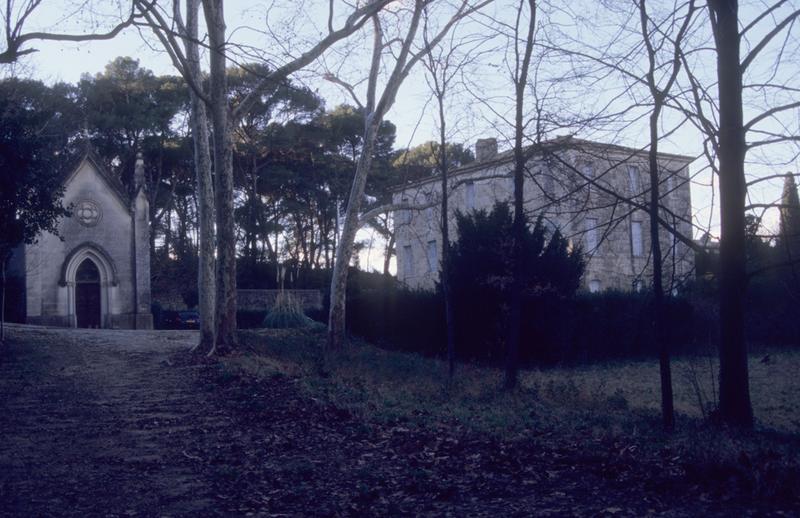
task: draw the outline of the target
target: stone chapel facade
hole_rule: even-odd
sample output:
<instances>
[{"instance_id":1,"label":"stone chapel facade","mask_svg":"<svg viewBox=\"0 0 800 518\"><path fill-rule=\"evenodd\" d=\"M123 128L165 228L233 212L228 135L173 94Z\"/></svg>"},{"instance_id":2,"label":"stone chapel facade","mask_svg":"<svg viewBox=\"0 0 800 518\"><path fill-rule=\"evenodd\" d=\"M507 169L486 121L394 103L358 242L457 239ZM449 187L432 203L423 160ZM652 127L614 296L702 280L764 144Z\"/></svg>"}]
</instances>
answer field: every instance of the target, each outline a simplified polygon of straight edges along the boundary
<instances>
[{"instance_id":1,"label":"stone chapel facade","mask_svg":"<svg viewBox=\"0 0 800 518\"><path fill-rule=\"evenodd\" d=\"M647 207L650 191L648 156L646 151L566 137L561 137L542 144L539 152L529 149L523 196L526 210L533 221L540 215L550 231L557 229L574 245L581 246L587 263L581 285L584 290L595 292L610 289L636 292L650 285L652 278L648 213L640 208ZM440 214L441 180L437 175L405 185L393 192L393 203L424 207L416 210L399 210L394 213L398 279L412 289L433 289L439 275L442 232ZM513 202L513 153L509 151L498 154L496 139L481 139L476 143L476 162L455 169L451 172L448 222L451 240L457 239L454 213L491 208L498 201ZM685 236L692 236L689 164L692 158L659 152L661 217ZM675 292L694 275L694 254L689 247L662 228L659 233L663 260L665 290ZM638 205L636 209L619 198L624 196Z\"/></svg>"},{"instance_id":2,"label":"stone chapel facade","mask_svg":"<svg viewBox=\"0 0 800 518\"><path fill-rule=\"evenodd\" d=\"M137 157L134 179L135 193L132 198L118 180L106 170L92 152L88 151L64 179L63 206L70 208L71 216L63 218L58 224L58 235L45 233L33 244L20 246L12 257L11 268L23 280L26 323L67 327L95 328L152 329L150 269L149 203L145 192L144 167L141 155Z\"/></svg>"}]
</instances>

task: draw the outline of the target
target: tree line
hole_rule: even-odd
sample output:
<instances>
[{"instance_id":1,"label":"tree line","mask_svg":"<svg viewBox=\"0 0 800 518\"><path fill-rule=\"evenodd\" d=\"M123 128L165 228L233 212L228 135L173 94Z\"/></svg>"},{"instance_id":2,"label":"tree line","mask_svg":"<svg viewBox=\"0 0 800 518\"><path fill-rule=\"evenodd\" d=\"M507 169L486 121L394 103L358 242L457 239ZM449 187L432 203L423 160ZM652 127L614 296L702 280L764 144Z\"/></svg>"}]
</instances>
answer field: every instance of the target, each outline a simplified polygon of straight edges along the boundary
<instances>
[{"instance_id":1,"label":"tree line","mask_svg":"<svg viewBox=\"0 0 800 518\"><path fill-rule=\"evenodd\" d=\"M50 160L37 164L28 156L12 157L10 153L3 154L9 169L41 171L41 177L32 178L27 188L40 188L41 192L57 194L56 183L64 163L89 149L131 191L133 167L137 152L143 155L150 199L151 245L156 263L173 263L177 270L195 271L198 248L198 202L195 185L191 130L188 126L188 88L178 76L156 76L130 57L119 57L107 65L104 72L76 83L48 86L36 80L8 79L0 83L7 106L2 115L9 148L13 145L18 155L33 153ZM241 264L286 263L305 270L331 268L336 244L336 229L361 145L359 109L344 104L327 110L322 99L308 89L286 82L269 97L265 96L235 130L234 161L236 244ZM427 143L411 149L395 150L395 126L387 120L381 126L375 157L377 166L369 184L369 195L385 201L391 188L407 178L430 174L432 150ZM257 77L237 70L231 89L232 94ZM25 175L4 175L4 180L23 179ZM37 125L45 129L36 133L29 130ZM41 221L51 222L47 213ZM12 242L20 238L7 234Z\"/></svg>"}]
</instances>

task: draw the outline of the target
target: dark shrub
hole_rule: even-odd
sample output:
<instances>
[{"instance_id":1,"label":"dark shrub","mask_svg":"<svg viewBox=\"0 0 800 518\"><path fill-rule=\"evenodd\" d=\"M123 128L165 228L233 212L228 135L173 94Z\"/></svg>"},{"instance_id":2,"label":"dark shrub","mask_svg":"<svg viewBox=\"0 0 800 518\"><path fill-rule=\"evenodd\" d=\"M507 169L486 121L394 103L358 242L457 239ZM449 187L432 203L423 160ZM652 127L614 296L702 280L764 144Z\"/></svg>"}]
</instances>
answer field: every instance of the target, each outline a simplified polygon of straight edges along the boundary
<instances>
[{"instance_id":1,"label":"dark shrub","mask_svg":"<svg viewBox=\"0 0 800 518\"><path fill-rule=\"evenodd\" d=\"M527 298L523 308L523 325L520 348L520 360L527 366L592 362L619 358L656 357L658 352L650 325L652 314L648 294L605 292L597 294L581 293L572 298ZM351 293L347 307L348 330L353 334L384 347L440 357L445 355L445 334L443 300L440 292L411 291L400 288L391 280L383 290L374 289ZM500 310L490 307L486 299L471 299L458 302L462 311L455 316L458 339L456 343L458 359L496 365L502 361L503 346L506 335L503 325L487 325L485 315ZM685 299L667 299L665 304L668 339L675 353L688 352L694 343L695 318L692 307Z\"/></svg>"},{"instance_id":2,"label":"dark shrub","mask_svg":"<svg viewBox=\"0 0 800 518\"><path fill-rule=\"evenodd\" d=\"M443 314L443 300L439 293L407 290L399 286L393 277L361 272L353 275L349 284L346 314L348 330L352 333L372 342L388 348L399 349L430 355L438 355L443 353L445 345Z\"/></svg>"},{"instance_id":3,"label":"dark shrub","mask_svg":"<svg viewBox=\"0 0 800 518\"><path fill-rule=\"evenodd\" d=\"M237 310L237 325L239 329L248 329L261 328L264 319L267 314L267 310L260 310L256 311L250 310Z\"/></svg>"},{"instance_id":4,"label":"dark shrub","mask_svg":"<svg viewBox=\"0 0 800 518\"><path fill-rule=\"evenodd\" d=\"M499 203L490 211L476 211L468 215L456 214L458 240L450 249L450 281L456 324L456 341L459 358L496 361L503 357L507 330L508 302L512 280L512 214L507 204ZM521 278L524 300L523 317L524 327L519 355L523 361L536 357L547 357L546 352L533 350L559 338L558 328L553 326L553 319L564 321L558 318L567 306L565 301L573 296L578 287L583 270L583 260L579 250L568 250L567 242L558 231L551 233L546 230L542 220L538 219L533 225L526 221L524 270Z\"/></svg>"},{"instance_id":5,"label":"dark shrub","mask_svg":"<svg viewBox=\"0 0 800 518\"><path fill-rule=\"evenodd\" d=\"M21 277L8 275L3 289L5 290L5 312L4 317L6 322L10 322L21 323L25 322L26 316L26 306L24 286L24 281Z\"/></svg>"}]
</instances>

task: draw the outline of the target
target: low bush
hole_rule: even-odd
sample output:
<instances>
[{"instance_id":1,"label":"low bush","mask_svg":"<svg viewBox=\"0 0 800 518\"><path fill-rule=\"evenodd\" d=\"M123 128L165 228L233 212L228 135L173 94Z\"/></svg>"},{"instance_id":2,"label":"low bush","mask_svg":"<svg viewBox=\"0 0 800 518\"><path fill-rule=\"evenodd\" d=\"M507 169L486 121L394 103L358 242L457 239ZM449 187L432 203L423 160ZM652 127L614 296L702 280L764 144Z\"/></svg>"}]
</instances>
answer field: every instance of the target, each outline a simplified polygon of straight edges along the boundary
<instances>
[{"instance_id":1,"label":"low bush","mask_svg":"<svg viewBox=\"0 0 800 518\"><path fill-rule=\"evenodd\" d=\"M300 302L288 292L282 291L277 295L275 302L263 320L263 327L275 329L282 329L305 328L310 326L314 321L305 315L301 301Z\"/></svg>"}]
</instances>

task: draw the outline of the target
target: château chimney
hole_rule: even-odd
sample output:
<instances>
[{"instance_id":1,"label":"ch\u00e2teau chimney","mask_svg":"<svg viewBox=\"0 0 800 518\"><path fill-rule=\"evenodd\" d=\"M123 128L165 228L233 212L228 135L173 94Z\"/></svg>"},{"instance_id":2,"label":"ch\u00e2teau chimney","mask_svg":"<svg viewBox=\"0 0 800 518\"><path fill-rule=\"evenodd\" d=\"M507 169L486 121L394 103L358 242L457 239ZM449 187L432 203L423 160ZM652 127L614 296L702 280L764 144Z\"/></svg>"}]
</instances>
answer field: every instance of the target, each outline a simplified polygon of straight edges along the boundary
<instances>
[{"instance_id":1,"label":"ch\u00e2teau chimney","mask_svg":"<svg viewBox=\"0 0 800 518\"><path fill-rule=\"evenodd\" d=\"M477 139L475 146L475 157L477 162L481 162L489 160L493 158L497 155L497 142L496 138L487 138L485 139Z\"/></svg>"}]
</instances>

